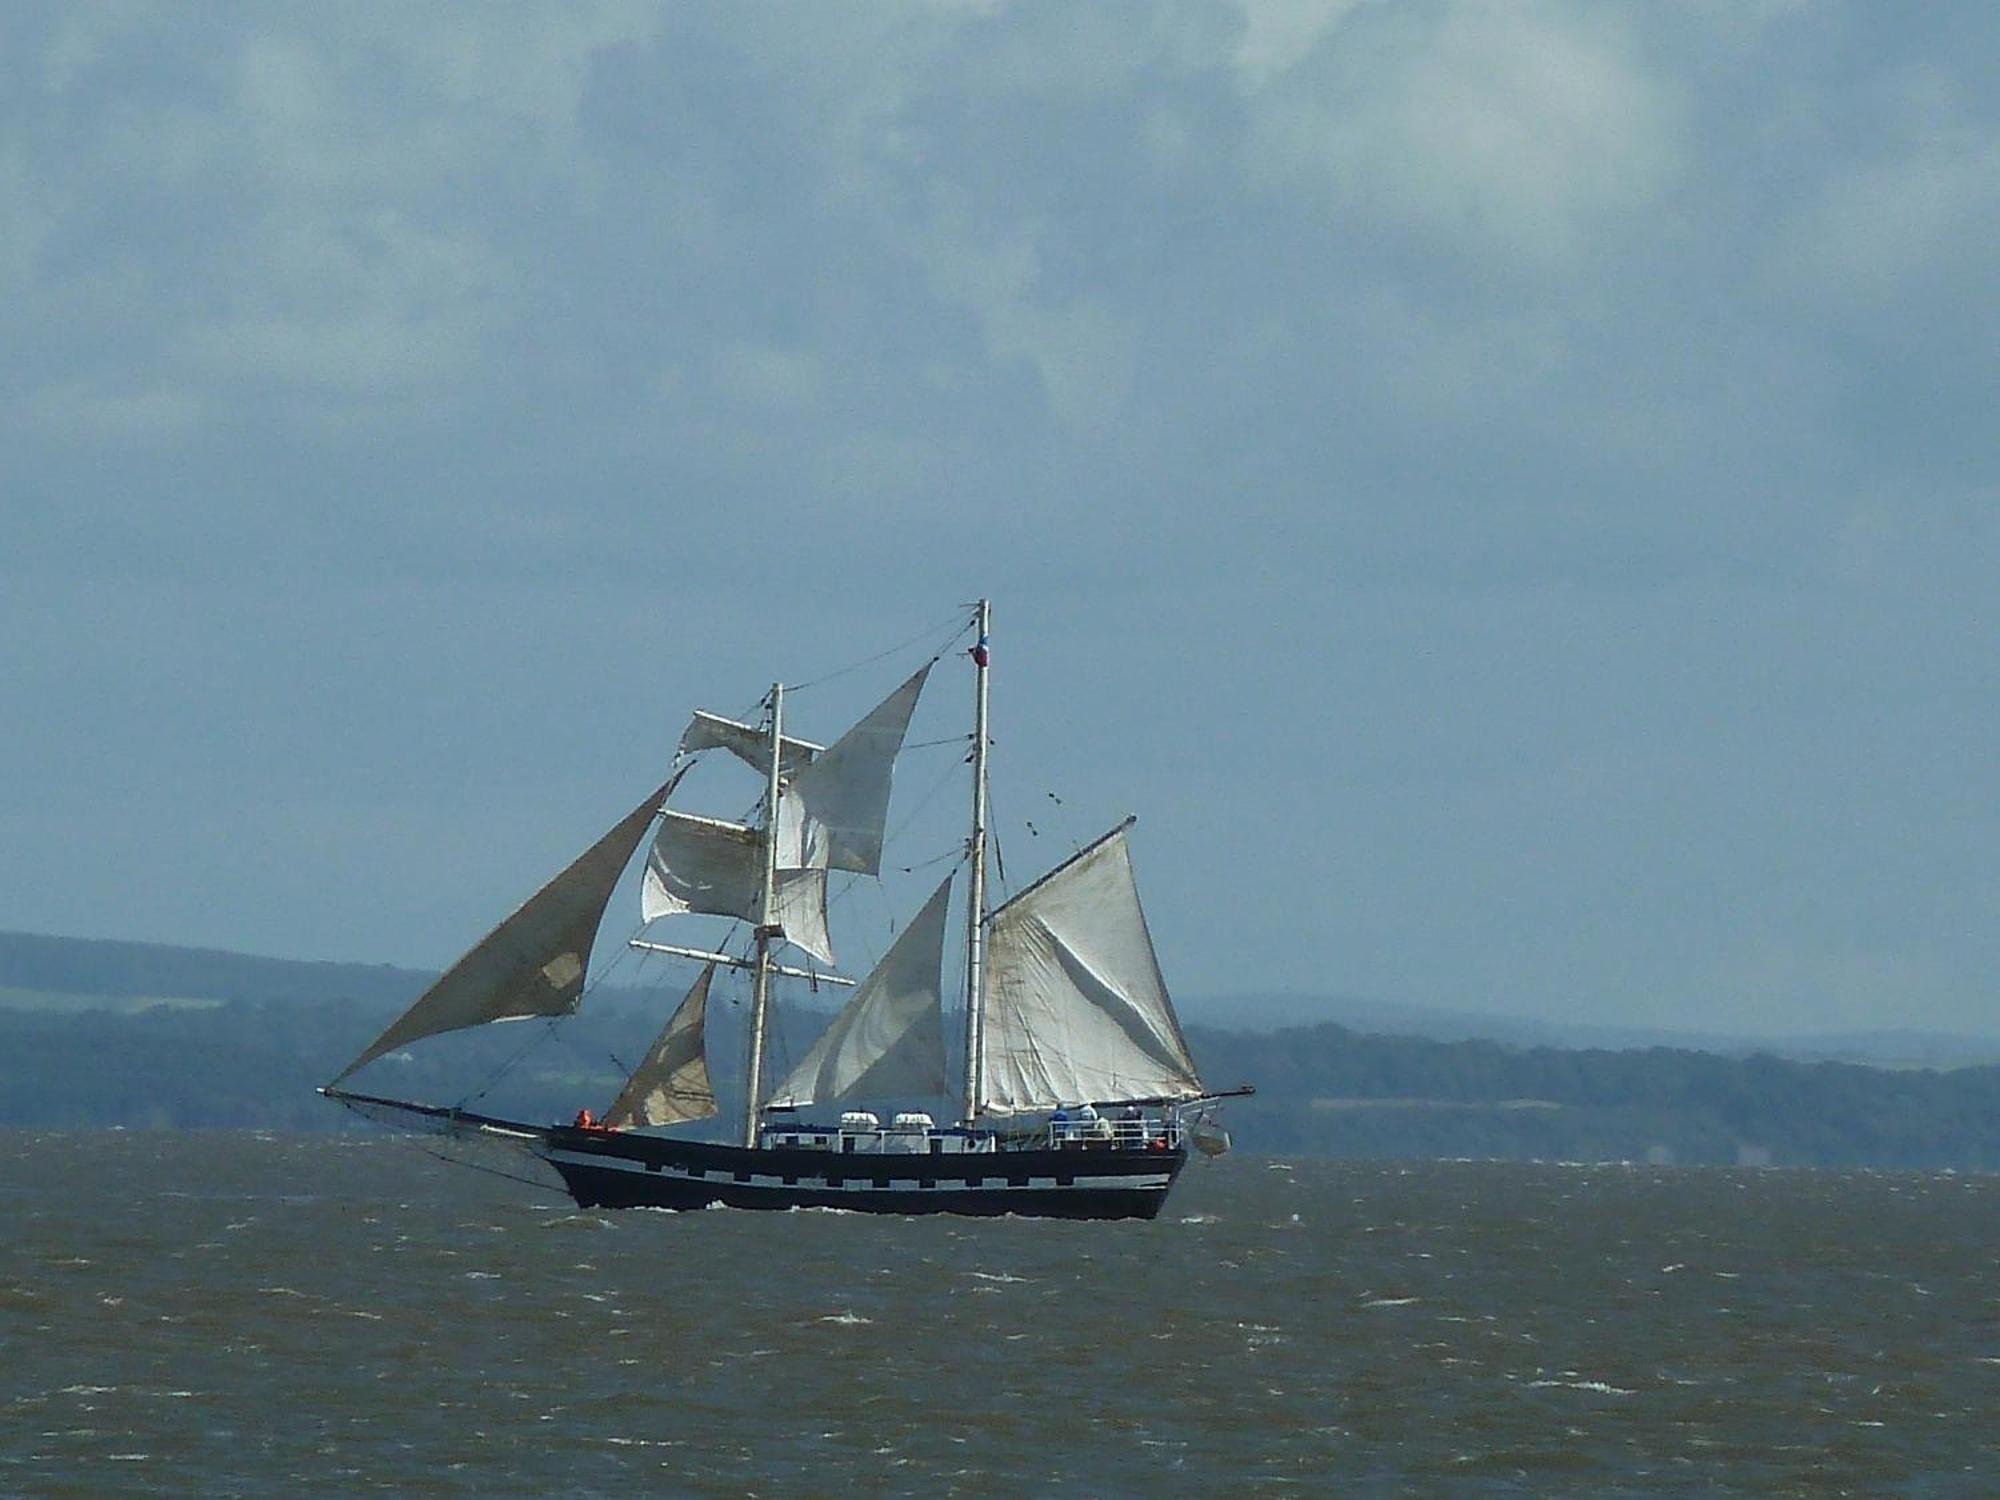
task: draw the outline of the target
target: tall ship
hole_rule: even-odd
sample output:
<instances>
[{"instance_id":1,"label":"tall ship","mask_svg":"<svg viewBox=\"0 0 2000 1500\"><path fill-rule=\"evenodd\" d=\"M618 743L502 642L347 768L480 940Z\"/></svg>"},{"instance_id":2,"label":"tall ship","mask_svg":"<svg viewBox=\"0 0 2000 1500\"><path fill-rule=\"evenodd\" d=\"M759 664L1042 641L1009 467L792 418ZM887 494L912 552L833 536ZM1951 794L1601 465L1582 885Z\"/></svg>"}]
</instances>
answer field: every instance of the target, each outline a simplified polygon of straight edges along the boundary
<instances>
[{"instance_id":1,"label":"tall ship","mask_svg":"<svg viewBox=\"0 0 2000 1500\"><path fill-rule=\"evenodd\" d=\"M1215 1153L1228 1143L1211 1114L1217 1101L1252 1090L1204 1088L1169 997L1139 898L1128 846L1130 817L997 905L988 906L990 604L981 600L959 634L841 737L824 746L788 733L784 686L773 684L756 723L696 711L665 781L460 959L320 1092L371 1117L511 1144L547 1162L582 1208L837 1208L872 1212L1154 1218L1195 1148ZM578 1010L606 907L644 844L639 950L700 966L692 985L603 1115L543 1124L349 1088L350 1077L438 1034ZM971 639L970 827L950 871L859 981L837 973L827 919L830 874L880 881L894 767L932 669ZM741 1130L735 1142L716 1138L706 1013L718 972L750 976ZM773 992L797 983L851 989L852 996L783 1078L768 1079ZM688 771L712 756L743 762L762 779L762 794L748 822L718 819L671 805ZM944 993L953 886L962 878L962 990L955 1067L948 1065ZM707 947L658 940L658 925L689 914L734 919L739 940Z\"/></svg>"}]
</instances>

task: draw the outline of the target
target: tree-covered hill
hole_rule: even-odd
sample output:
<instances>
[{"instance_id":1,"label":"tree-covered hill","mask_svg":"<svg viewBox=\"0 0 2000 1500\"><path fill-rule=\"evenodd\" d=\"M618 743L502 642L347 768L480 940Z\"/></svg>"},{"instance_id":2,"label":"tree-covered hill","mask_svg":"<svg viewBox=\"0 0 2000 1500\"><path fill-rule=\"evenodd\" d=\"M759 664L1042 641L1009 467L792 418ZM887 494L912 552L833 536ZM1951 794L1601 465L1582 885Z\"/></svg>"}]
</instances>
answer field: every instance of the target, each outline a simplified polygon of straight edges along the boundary
<instances>
[{"instance_id":1,"label":"tree-covered hill","mask_svg":"<svg viewBox=\"0 0 2000 1500\"><path fill-rule=\"evenodd\" d=\"M1197 1028L1189 1036L1205 1075L1215 1085L1255 1082L1257 1097L1232 1103L1224 1114L1241 1150L1282 1155L1907 1167L2000 1170L2000 1068L1893 1070L1670 1050L1582 1051L1366 1035L1329 1025L1256 1035ZM344 1001L311 1004L240 1000L202 1009L159 1007L137 1013L0 1010L0 1126L354 1128L353 1118L313 1093L393 1015L395 1008ZM439 1103L472 1102L473 1091L497 1076L476 1107L551 1120L606 1103L662 1018L653 1008L612 1002L553 1027L534 1021L434 1039L357 1077L356 1086ZM741 1055L741 1015L725 1003L712 1011L711 1055L724 1060ZM778 1060L799 1057L823 1014L794 1013L775 1042ZM727 1121L732 1068L716 1067Z\"/></svg>"},{"instance_id":2,"label":"tree-covered hill","mask_svg":"<svg viewBox=\"0 0 2000 1500\"><path fill-rule=\"evenodd\" d=\"M1671 1048L1577 1048L1399 1035L1322 1023L1264 1032L1194 1026L1189 1034L1206 1079L1219 1086L1252 1081L1260 1092L1225 1112L1240 1148L1268 1154L1921 1167L2000 1170L2000 1066L1890 1069ZM186 948L0 933L0 1126L353 1128L353 1117L313 1094L422 988L429 975L385 966L297 962ZM551 1120L606 1103L677 997L604 986L581 1014L555 1027L534 1021L433 1039L356 1077L355 1086L438 1103L477 1102L480 1107ZM734 1061L744 1048L740 994L711 1004L711 1056ZM773 1047L777 1067L802 1054L825 1014L809 1009L781 1013ZM727 1121L738 1069L728 1060L714 1069ZM202 1001L199 1005L145 1005L147 998Z\"/></svg>"},{"instance_id":3,"label":"tree-covered hill","mask_svg":"<svg viewBox=\"0 0 2000 1500\"><path fill-rule=\"evenodd\" d=\"M1240 1077L1257 1082L1259 1095L1230 1108L1229 1119L1242 1144L1277 1154L1415 1158L1453 1157L1588 1161L1617 1160L2000 1170L2000 1067L1889 1070L1832 1062L1803 1063L1760 1054L1742 1058L1663 1048L1625 1051L1509 1047L1486 1041L1445 1042L1361 1034L1325 1025L1258 1035L1196 1029L1189 1036L1208 1077L1221 1084Z\"/></svg>"}]
</instances>

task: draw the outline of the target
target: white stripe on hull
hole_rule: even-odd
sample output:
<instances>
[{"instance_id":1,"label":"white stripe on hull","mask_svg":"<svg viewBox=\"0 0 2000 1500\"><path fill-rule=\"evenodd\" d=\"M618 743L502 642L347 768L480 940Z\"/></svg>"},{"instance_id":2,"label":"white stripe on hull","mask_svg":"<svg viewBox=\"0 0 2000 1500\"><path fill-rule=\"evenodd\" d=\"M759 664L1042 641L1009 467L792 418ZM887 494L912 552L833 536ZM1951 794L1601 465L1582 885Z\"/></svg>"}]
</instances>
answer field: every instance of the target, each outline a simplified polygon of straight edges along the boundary
<instances>
[{"instance_id":1,"label":"white stripe on hull","mask_svg":"<svg viewBox=\"0 0 2000 1500\"><path fill-rule=\"evenodd\" d=\"M1053 1175L1030 1176L1024 1182L1009 1178L1002 1155L967 1158L992 1165L974 1181L971 1177L892 1177L877 1181L853 1170L842 1172L839 1187L832 1186L826 1176L793 1176L713 1170L697 1173L667 1163L654 1167L643 1162L609 1155L550 1149L542 1153L550 1162L603 1171L623 1172L649 1178L714 1185L865 1194L883 1191L1009 1192L1023 1188L1070 1191L1164 1191L1172 1180L1169 1173L1090 1175L1079 1173L1060 1181Z\"/></svg>"}]
</instances>

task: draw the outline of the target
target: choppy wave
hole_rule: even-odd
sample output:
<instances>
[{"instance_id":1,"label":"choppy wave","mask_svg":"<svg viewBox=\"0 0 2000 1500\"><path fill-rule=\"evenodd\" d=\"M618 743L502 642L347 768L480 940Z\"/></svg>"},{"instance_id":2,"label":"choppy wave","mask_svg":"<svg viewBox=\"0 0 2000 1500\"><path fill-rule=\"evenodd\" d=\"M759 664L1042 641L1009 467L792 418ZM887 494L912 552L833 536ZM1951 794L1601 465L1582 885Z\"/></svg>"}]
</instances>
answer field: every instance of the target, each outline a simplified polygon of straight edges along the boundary
<instances>
[{"instance_id":1,"label":"choppy wave","mask_svg":"<svg viewBox=\"0 0 2000 1500\"><path fill-rule=\"evenodd\" d=\"M1171 1494L1194 1493L1967 1493L1964 1475L2000 1472L1990 1280L2000 1230L2000 1180L1978 1177L1262 1162L1233 1157L1188 1174L1160 1221L1117 1224L746 1213L557 1213L514 1186L413 1155L307 1140L133 1134L0 1137L0 1345L33 1353L0 1369L0 1493L568 1493Z\"/></svg>"}]
</instances>

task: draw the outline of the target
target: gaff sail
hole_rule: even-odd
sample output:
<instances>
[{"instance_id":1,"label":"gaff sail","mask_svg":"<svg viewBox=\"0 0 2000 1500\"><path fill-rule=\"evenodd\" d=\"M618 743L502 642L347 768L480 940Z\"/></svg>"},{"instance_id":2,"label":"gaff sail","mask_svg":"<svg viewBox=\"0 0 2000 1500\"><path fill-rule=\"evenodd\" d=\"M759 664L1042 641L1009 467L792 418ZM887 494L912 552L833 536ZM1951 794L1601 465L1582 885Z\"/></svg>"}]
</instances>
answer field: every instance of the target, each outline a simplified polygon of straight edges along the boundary
<instances>
[{"instance_id":1,"label":"gaff sail","mask_svg":"<svg viewBox=\"0 0 2000 1500\"><path fill-rule=\"evenodd\" d=\"M1194 1097L1203 1090L1164 983L1141 906L1124 835L1130 819L992 913L988 928L983 1026L982 1111L1001 1115L1093 1100Z\"/></svg>"}]
</instances>

